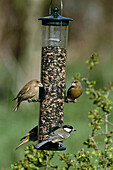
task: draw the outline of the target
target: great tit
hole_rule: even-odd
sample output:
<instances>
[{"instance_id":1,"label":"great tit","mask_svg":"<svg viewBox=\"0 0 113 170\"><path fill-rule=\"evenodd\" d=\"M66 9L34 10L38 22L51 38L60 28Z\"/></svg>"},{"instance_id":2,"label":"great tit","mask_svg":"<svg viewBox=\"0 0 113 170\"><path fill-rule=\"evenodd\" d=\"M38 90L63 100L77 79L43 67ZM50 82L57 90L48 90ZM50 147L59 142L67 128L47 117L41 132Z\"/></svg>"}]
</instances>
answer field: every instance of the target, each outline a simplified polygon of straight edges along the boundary
<instances>
[{"instance_id":1,"label":"great tit","mask_svg":"<svg viewBox=\"0 0 113 170\"><path fill-rule=\"evenodd\" d=\"M43 87L42 83L36 79L29 81L20 91L17 95L13 100L16 100L17 98L17 103L15 108L14 108L13 112L16 112L17 111L19 106L21 102L29 99L29 100L33 97L35 96L38 91L38 87Z\"/></svg>"},{"instance_id":2,"label":"great tit","mask_svg":"<svg viewBox=\"0 0 113 170\"><path fill-rule=\"evenodd\" d=\"M83 90L81 83L77 80L74 80L71 85L72 86L68 89L67 93L67 97L66 97L69 103L70 100L74 100L74 103L78 102L77 101L76 99L82 94Z\"/></svg>"},{"instance_id":3,"label":"great tit","mask_svg":"<svg viewBox=\"0 0 113 170\"><path fill-rule=\"evenodd\" d=\"M61 144L65 139L69 137L71 132L73 131L77 131L71 126L69 125L65 125L61 127L59 126L58 125L55 129L55 126L53 131L52 129L52 133L51 131L48 136L48 140L43 141L40 143L35 145L35 149L39 149L38 150L44 145L50 142L55 143L59 143L61 146Z\"/></svg>"},{"instance_id":4,"label":"great tit","mask_svg":"<svg viewBox=\"0 0 113 170\"><path fill-rule=\"evenodd\" d=\"M26 143L30 141L37 141L38 139L38 125L36 126L31 130L22 138L19 140L22 141L16 148L16 150L21 146Z\"/></svg>"}]
</instances>

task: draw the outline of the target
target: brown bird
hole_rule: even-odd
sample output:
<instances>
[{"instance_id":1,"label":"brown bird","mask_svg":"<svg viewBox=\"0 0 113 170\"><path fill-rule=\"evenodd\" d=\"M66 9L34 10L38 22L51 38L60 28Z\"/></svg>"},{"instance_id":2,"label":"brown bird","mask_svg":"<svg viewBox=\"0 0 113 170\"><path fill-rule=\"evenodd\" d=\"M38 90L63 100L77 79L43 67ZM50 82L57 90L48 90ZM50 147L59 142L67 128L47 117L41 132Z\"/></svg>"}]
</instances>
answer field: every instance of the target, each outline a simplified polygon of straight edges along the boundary
<instances>
[{"instance_id":1,"label":"brown bird","mask_svg":"<svg viewBox=\"0 0 113 170\"><path fill-rule=\"evenodd\" d=\"M19 106L21 102L29 99L29 100L36 95L37 91L38 91L38 87L43 87L42 83L36 79L29 81L20 91L18 94L13 100L16 100L17 98L17 103L15 108L14 108L13 112L17 111Z\"/></svg>"},{"instance_id":2,"label":"brown bird","mask_svg":"<svg viewBox=\"0 0 113 170\"><path fill-rule=\"evenodd\" d=\"M68 103L70 100L74 100L74 104L75 103L78 101L76 99L82 94L83 90L83 89L80 82L78 80L74 80L72 83L71 87L68 89L67 93L67 97Z\"/></svg>"},{"instance_id":3,"label":"brown bird","mask_svg":"<svg viewBox=\"0 0 113 170\"><path fill-rule=\"evenodd\" d=\"M16 150L21 146L26 143L30 141L37 141L38 139L38 126L35 126L32 130L27 133L24 137L19 140L22 141L16 148Z\"/></svg>"}]
</instances>

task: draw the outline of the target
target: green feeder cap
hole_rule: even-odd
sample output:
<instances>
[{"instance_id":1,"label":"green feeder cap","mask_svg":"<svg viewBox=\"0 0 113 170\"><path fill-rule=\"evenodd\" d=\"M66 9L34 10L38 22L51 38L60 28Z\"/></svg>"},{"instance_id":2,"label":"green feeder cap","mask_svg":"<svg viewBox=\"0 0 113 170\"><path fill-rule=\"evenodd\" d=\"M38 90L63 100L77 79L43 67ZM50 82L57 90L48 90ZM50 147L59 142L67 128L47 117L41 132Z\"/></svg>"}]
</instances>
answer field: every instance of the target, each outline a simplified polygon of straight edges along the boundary
<instances>
[{"instance_id":1,"label":"green feeder cap","mask_svg":"<svg viewBox=\"0 0 113 170\"><path fill-rule=\"evenodd\" d=\"M57 26L62 26L60 25L64 26L68 26L69 25L69 21L72 21L72 19L70 18L63 17L58 13L59 9L58 7L54 7L53 10L53 14L49 16L41 18L38 19L41 20L42 20L42 25L46 25Z\"/></svg>"}]
</instances>

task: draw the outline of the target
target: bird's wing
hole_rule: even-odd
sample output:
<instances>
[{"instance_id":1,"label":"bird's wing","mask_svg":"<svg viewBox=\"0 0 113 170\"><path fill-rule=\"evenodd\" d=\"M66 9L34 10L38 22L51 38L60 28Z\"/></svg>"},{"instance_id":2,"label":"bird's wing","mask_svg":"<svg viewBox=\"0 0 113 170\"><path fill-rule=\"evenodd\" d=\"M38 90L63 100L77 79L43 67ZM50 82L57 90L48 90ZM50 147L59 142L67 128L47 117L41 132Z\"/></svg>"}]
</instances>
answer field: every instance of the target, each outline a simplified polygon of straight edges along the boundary
<instances>
[{"instance_id":1,"label":"bird's wing","mask_svg":"<svg viewBox=\"0 0 113 170\"><path fill-rule=\"evenodd\" d=\"M54 134L53 136L49 136L49 140L53 143L65 141L64 140L69 137L69 134L63 134L65 135L61 134Z\"/></svg>"},{"instance_id":2,"label":"bird's wing","mask_svg":"<svg viewBox=\"0 0 113 170\"><path fill-rule=\"evenodd\" d=\"M31 130L22 138L19 140L21 141L27 138L29 138L29 141L34 141L38 140L38 126L36 126Z\"/></svg>"},{"instance_id":3,"label":"bird's wing","mask_svg":"<svg viewBox=\"0 0 113 170\"><path fill-rule=\"evenodd\" d=\"M31 89L30 87L26 86L25 85L19 93L18 92L17 98L21 97L22 96Z\"/></svg>"},{"instance_id":4,"label":"bird's wing","mask_svg":"<svg viewBox=\"0 0 113 170\"><path fill-rule=\"evenodd\" d=\"M25 140L27 138L29 140L30 133L28 132L25 136L20 139L20 141Z\"/></svg>"},{"instance_id":5,"label":"bird's wing","mask_svg":"<svg viewBox=\"0 0 113 170\"><path fill-rule=\"evenodd\" d=\"M59 134L58 135L59 137L63 139L65 138L63 135Z\"/></svg>"},{"instance_id":6,"label":"bird's wing","mask_svg":"<svg viewBox=\"0 0 113 170\"><path fill-rule=\"evenodd\" d=\"M67 96L70 95L71 91L73 88L73 86L72 86L68 89L67 94Z\"/></svg>"},{"instance_id":7,"label":"bird's wing","mask_svg":"<svg viewBox=\"0 0 113 170\"><path fill-rule=\"evenodd\" d=\"M50 134L60 128L60 126L56 125L57 126L53 126L50 130L48 134Z\"/></svg>"},{"instance_id":8,"label":"bird's wing","mask_svg":"<svg viewBox=\"0 0 113 170\"><path fill-rule=\"evenodd\" d=\"M49 140L50 140L55 143L56 142L60 141L61 139L61 142L63 138L64 139L63 135L59 134L55 134L53 132L50 136L49 134Z\"/></svg>"},{"instance_id":9,"label":"bird's wing","mask_svg":"<svg viewBox=\"0 0 113 170\"><path fill-rule=\"evenodd\" d=\"M71 135L68 133L64 133L66 134L58 134L59 139L65 139L69 137Z\"/></svg>"},{"instance_id":10,"label":"bird's wing","mask_svg":"<svg viewBox=\"0 0 113 170\"><path fill-rule=\"evenodd\" d=\"M36 126L31 130L30 129L29 133L38 131L38 125Z\"/></svg>"},{"instance_id":11,"label":"bird's wing","mask_svg":"<svg viewBox=\"0 0 113 170\"><path fill-rule=\"evenodd\" d=\"M60 128L50 134L49 137L50 140L54 143L61 141L62 141L67 138L69 137L69 133L65 132L62 128Z\"/></svg>"},{"instance_id":12,"label":"bird's wing","mask_svg":"<svg viewBox=\"0 0 113 170\"><path fill-rule=\"evenodd\" d=\"M30 134L30 140L34 141L38 140L38 126L36 126L29 132Z\"/></svg>"}]
</instances>

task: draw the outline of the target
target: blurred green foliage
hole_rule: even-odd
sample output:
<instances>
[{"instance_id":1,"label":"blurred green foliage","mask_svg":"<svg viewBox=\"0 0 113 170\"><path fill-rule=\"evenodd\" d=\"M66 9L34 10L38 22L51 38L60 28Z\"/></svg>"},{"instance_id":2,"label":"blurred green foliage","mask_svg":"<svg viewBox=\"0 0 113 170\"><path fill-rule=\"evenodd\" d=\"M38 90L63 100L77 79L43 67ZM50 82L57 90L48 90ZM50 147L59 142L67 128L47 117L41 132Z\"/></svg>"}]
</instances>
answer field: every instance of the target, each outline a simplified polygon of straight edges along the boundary
<instances>
[{"instance_id":1,"label":"blurred green foliage","mask_svg":"<svg viewBox=\"0 0 113 170\"><path fill-rule=\"evenodd\" d=\"M109 86L105 88L97 90L96 88L95 90L96 81L89 80L91 76L89 76L91 71L98 63L98 59L99 55L93 54L87 62L88 64L89 73L87 77L83 77L80 73L77 73L74 78L79 80L85 82L86 86L86 90L84 87L84 91L85 91L87 95L90 95L90 100L93 101L93 105L96 105L94 109L89 111L89 126L91 131L86 139L83 143L83 147L85 147L77 151L78 152L73 154L65 153L61 154L63 153L58 154L57 152L47 151L38 151L34 149L33 145L28 147L26 151L25 152L25 156L24 160L18 162L10 166L15 170L18 169L41 169L39 168L43 167L46 169L50 168L53 169L58 169L67 170L71 167L74 169L95 169L93 170L100 169L112 169L113 167L113 139L112 141L113 134L113 130L110 130L109 126L113 127L113 123L110 121L108 119L112 110L112 106L113 104L109 96L113 89L113 83L111 82ZM55 158L55 153L59 156L59 160L56 165L55 163L53 159L54 156ZM103 140L100 139L99 136L104 136ZM59 162L59 161L63 162L62 168ZM99 147L101 142L101 146L104 148ZM70 141L72 147L72 140L71 142ZM76 144L74 144L75 148Z\"/></svg>"}]
</instances>

